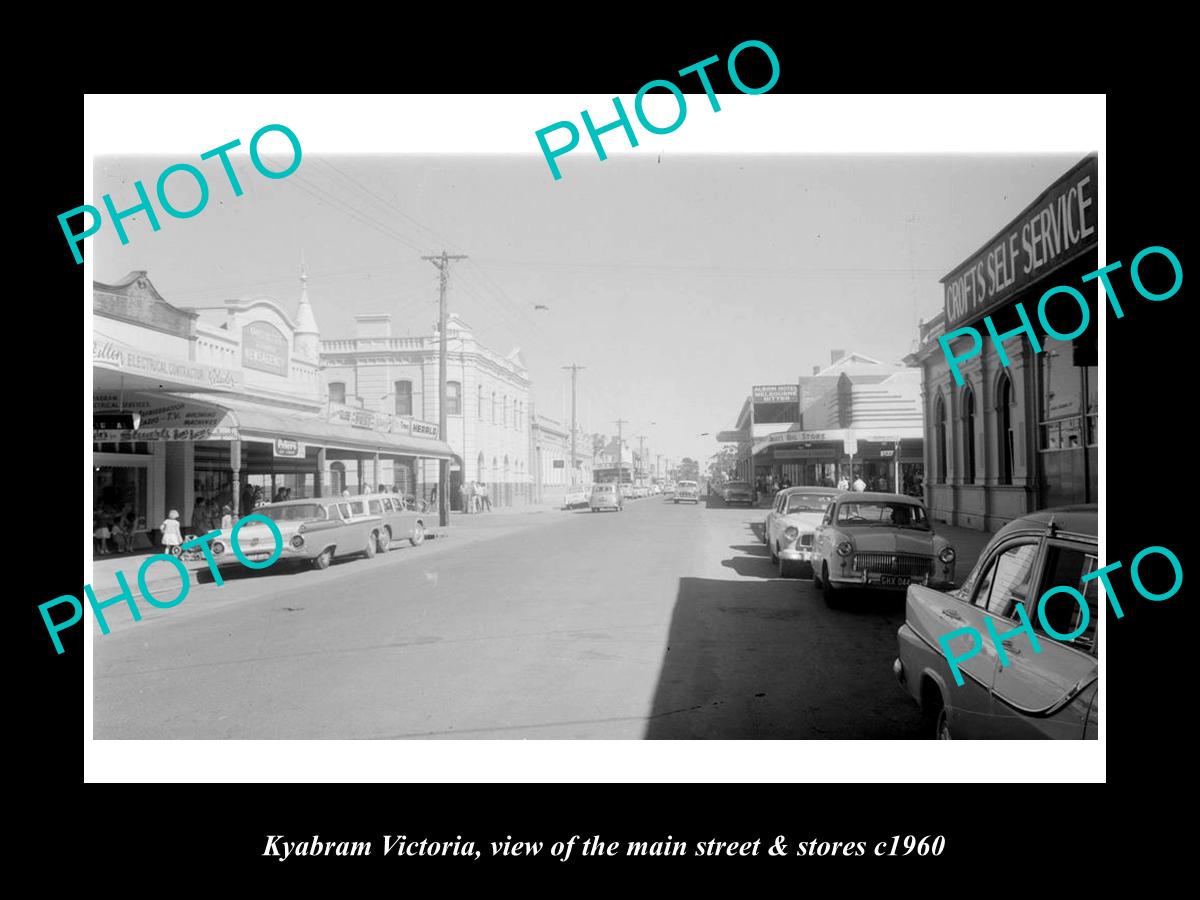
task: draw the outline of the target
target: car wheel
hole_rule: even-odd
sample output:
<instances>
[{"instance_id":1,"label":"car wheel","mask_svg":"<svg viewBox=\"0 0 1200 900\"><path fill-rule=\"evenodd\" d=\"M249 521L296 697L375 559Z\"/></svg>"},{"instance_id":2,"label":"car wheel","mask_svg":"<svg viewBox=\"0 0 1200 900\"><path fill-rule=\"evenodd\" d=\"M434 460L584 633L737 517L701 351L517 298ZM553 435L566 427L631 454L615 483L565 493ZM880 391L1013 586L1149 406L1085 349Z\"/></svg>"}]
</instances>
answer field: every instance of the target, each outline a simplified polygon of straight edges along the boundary
<instances>
[{"instance_id":1,"label":"car wheel","mask_svg":"<svg viewBox=\"0 0 1200 900\"><path fill-rule=\"evenodd\" d=\"M391 541L391 537L390 528L385 527L384 529L379 532L377 546L378 552L385 553L390 549Z\"/></svg>"},{"instance_id":2,"label":"car wheel","mask_svg":"<svg viewBox=\"0 0 1200 900\"><path fill-rule=\"evenodd\" d=\"M414 526L410 541L411 545L415 547L421 545L425 538L425 528L422 522L418 521Z\"/></svg>"},{"instance_id":3,"label":"car wheel","mask_svg":"<svg viewBox=\"0 0 1200 900\"><path fill-rule=\"evenodd\" d=\"M313 561L314 568L322 570L328 568L333 560L334 550L330 547L322 551Z\"/></svg>"},{"instance_id":4,"label":"car wheel","mask_svg":"<svg viewBox=\"0 0 1200 900\"><path fill-rule=\"evenodd\" d=\"M827 606L832 609L836 609L840 607L841 603L838 590L833 586L829 576L829 572L827 563L822 563L821 584L824 600Z\"/></svg>"},{"instance_id":5,"label":"car wheel","mask_svg":"<svg viewBox=\"0 0 1200 900\"><path fill-rule=\"evenodd\" d=\"M947 711L944 705L940 709L936 720L935 733L935 738L939 740L951 740L952 736L950 730Z\"/></svg>"},{"instance_id":6,"label":"car wheel","mask_svg":"<svg viewBox=\"0 0 1200 900\"><path fill-rule=\"evenodd\" d=\"M776 551L777 549L775 545L769 545L769 549L770 559L772 564L779 564L779 558Z\"/></svg>"},{"instance_id":7,"label":"car wheel","mask_svg":"<svg viewBox=\"0 0 1200 900\"><path fill-rule=\"evenodd\" d=\"M379 539L378 532L372 532L369 536L367 544L364 550L364 554L365 558L370 559L376 556L378 541Z\"/></svg>"}]
</instances>

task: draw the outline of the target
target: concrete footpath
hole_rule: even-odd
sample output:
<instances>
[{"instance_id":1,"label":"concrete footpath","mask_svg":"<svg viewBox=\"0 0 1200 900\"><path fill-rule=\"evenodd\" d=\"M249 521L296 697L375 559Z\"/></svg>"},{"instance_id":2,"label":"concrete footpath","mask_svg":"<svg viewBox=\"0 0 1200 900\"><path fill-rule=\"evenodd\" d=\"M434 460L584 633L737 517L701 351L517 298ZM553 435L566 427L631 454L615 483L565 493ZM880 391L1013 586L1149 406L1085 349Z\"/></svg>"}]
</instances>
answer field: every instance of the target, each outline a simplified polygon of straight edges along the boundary
<instances>
[{"instance_id":1,"label":"concrete footpath","mask_svg":"<svg viewBox=\"0 0 1200 900\"><path fill-rule=\"evenodd\" d=\"M549 504L526 504L512 507L494 507L491 511L475 514L451 513L451 526L444 531L435 524L428 526L427 540L434 542L452 542L456 534L477 539L489 533L501 534L511 530L526 518L537 514L570 515L571 512ZM121 572L135 597L141 594L137 580L138 571L147 558L161 552L161 547L129 554L93 556L91 585L98 601L116 596L121 590L116 573ZM168 601L178 593L180 583L177 568L164 561L158 561L146 572L146 585L151 592ZM181 561L189 573L207 571L208 565L205 559ZM435 509L431 514L433 523L437 522L437 513ZM78 597L81 601L85 598L81 587ZM192 573L190 577L193 584L197 582L197 577Z\"/></svg>"}]
</instances>

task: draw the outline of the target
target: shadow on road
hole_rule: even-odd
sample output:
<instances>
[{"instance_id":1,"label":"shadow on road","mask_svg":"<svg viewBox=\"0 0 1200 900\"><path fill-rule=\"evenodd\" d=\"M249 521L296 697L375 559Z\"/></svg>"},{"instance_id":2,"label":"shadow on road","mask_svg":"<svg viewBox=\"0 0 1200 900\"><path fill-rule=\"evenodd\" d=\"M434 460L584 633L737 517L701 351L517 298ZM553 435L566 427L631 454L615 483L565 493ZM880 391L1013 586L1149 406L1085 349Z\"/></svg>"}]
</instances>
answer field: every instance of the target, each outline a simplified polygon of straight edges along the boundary
<instances>
[{"instance_id":1,"label":"shadow on road","mask_svg":"<svg viewBox=\"0 0 1200 900\"><path fill-rule=\"evenodd\" d=\"M809 583L794 580L750 581L683 578L679 583L667 645L644 738L651 739L889 739L922 737L920 714L896 683L890 666L896 655L896 629L904 614L863 608L848 612L828 610ZM766 558L742 558L735 566L770 565Z\"/></svg>"}]
</instances>

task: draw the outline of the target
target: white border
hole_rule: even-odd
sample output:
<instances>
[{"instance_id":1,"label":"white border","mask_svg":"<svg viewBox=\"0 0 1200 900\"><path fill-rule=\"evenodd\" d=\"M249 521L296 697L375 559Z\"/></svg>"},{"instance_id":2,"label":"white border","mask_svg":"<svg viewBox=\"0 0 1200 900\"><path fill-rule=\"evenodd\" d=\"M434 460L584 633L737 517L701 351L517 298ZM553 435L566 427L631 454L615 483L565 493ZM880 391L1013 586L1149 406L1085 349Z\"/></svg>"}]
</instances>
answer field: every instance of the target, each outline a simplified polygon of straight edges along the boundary
<instances>
[{"instance_id":1,"label":"white border","mask_svg":"<svg viewBox=\"0 0 1200 900\"><path fill-rule=\"evenodd\" d=\"M1100 646L1100 741L1044 742L1032 761L1010 742L856 741L92 741L92 634L90 612L85 617L84 781L651 782L1104 781L1108 706L1105 701L1106 626L1102 612ZM262 124L283 123L297 133L305 153L539 153L534 131L570 118L582 129L578 111L588 108L597 124L612 120L611 95L375 95L346 97L329 95L158 95L86 95L83 198L93 198L93 157L103 154L198 153L239 137L243 153L250 137ZM722 111L713 113L703 94L688 95L688 117L674 134L653 137L636 125L641 146L622 150L614 139L608 153L986 153L1099 151L1099 257L1106 259L1106 113L1104 95L718 95ZM90 459L92 266L90 254L82 267L85 323L84 414L85 459ZM602 165L587 147L586 132L578 151L559 159L566 180L573 166ZM1103 511L1106 470L1106 414L1100 416L1099 481ZM1106 413L1105 315L1100 315L1100 405ZM664 94L662 113L647 105L652 122L671 121L674 101ZM84 521L91 522L91 465L85 465ZM84 584L91 572L91 539L84 536ZM1105 559L1106 526L1100 515L1100 552ZM633 116L632 96L621 96L627 112ZM1007 224L998 220L980 244ZM547 173L547 191L557 187Z\"/></svg>"}]
</instances>

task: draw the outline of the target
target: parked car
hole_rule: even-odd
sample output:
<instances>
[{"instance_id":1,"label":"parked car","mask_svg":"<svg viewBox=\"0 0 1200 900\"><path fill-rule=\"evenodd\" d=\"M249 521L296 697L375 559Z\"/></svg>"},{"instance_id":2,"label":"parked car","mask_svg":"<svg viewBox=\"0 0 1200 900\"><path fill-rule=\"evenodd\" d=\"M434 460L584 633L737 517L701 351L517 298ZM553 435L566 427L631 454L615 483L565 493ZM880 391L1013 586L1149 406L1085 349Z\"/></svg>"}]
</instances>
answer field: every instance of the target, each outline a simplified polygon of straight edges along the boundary
<instances>
[{"instance_id":1,"label":"parked car","mask_svg":"<svg viewBox=\"0 0 1200 900\"><path fill-rule=\"evenodd\" d=\"M812 574L814 535L829 505L841 492L834 488L797 486L778 492L763 524L763 542L768 546L772 562L778 565L780 577L786 578Z\"/></svg>"},{"instance_id":2,"label":"parked car","mask_svg":"<svg viewBox=\"0 0 1200 900\"><path fill-rule=\"evenodd\" d=\"M351 502L363 498L313 498L269 503L255 508L252 513L269 517L276 523L283 540L283 547L279 562L294 560L310 562L315 568L326 569L335 557L362 555L370 559L376 555L383 521L381 516L353 512ZM251 561L262 561L272 557L276 548L276 538L266 524L252 520L238 530L238 544L244 556ZM222 532L209 543L215 565L221 567L241 564L233 550L231 530Z\"/></svg>"},{"instance_id":3,"label":"parked car","mask_svg":"<svg viewBox=\"0 0 1200 900\"><path fill-rule=\"evenodd\" d=\"M753 506L755 496L753 487L746 481L730 481L724 487L722 493L724 504L743 503L749 506Z\"/></svg>"},{"instance_id":4,"label":"parked car","mask_svg":"<svg viewBox=\"0 0 1200 900\"><path fill-rule=\"evenodd\" d=\"M379 552L385 552L397 542L407 539L414 548L424 542L426 534L426 513L411 508L402 496L391 494L375 494L351 499L351 511L358 515L364 514L361 508L365 503L365 515L381 517L382 521L377 540Z\"/></svg>"},{"instance_id":5,"label":"parked car","mask_svg":"<svg viewBox=\"0 0 1200 900\"><path fill-rule=\"evenodd\" d=\"M683 502L699 503L699 487L697 482L693 481L679 481L676 486L673 499L676 504Z\"/></svg>"},{"instance_id":6,"label":"parked car","mask_svg":"<svg viewBox=\"0 0 1200 900\"><path fill-rule=\"evenodd\" d=\"M606 509L613 509L619 511L623 510L623 496L622 491L616 483L602 483L593 485L589 501L590 511L596 512Z\"/></svg>"},{"instance_id":7,"label":"parked car","mask_svg":"<svg viewBox=\"0 0 1200 900\"><path fill-rule=\"evenodd\" d=\"M1082 580L1097 568L1098 506L1094 504L1043 510L1012 521L995 533L961 588L947 593L915 584L908 589L905 622L898 631L899 655L893 667L901 685L920 706L930 727L929 735L941 739L982 738L1024 739L1033 738L1096 739L1098 734L1098 637L1097 580ZM1036 604L1047 590L1060 586L1072 587L1085 598L1089 617L1085 630L1066 642L1046 635ZM964 627L976 628L984 645L978 654L957 663L964 684L958 686L938 638ZM1082 623L1083 611L1073 595L1060 593L1048 598L1043 609L1047 623L1060 635L1074 634ZM985 620L1001 634L1022 625L1015 609L1019 603L1039 637L1040 652L1033 652L1027 633L1001 641L1005 662L991 642ZM966 633L949 640L949 650L956 658L966 656L974 638Z\"/></svg>"},{"instance_id":8,"label":"parked car","mask_svg":"<svg viewBox=\"0 0 1200 900\"><path fill-rule=\"evenodd\" d=\"M850 492L840 494L830 504L815 531L813 560L814 578L823 591L826 602L830 607L838 606L847 589L888 590L906 590L913 583L937 587L952 587L955 568L955 550L947 540L934 532L923 503L906 495L874 492Z\"/></svg>"}]
</instances>

